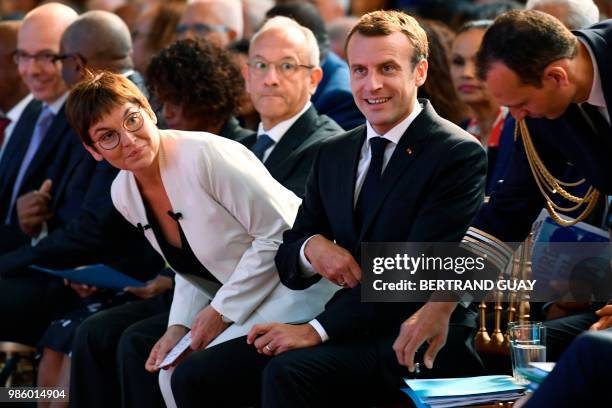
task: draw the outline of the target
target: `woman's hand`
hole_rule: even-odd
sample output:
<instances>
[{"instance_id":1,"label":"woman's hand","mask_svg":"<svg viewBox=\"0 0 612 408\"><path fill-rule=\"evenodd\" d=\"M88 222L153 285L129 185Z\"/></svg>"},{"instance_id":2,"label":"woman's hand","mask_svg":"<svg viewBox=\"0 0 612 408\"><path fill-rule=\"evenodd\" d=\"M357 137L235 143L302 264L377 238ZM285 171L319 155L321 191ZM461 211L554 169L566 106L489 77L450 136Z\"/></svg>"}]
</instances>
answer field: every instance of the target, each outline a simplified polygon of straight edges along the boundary
<instances>
[{"instance_id":1,"label":"woman's hand","mask_svg":"<svg viewBox=\"0 0 612 408\"><path fill-rule=\"evenodd\" d=\"M191 349L196 350L204 348L230 325L228 323L224 322L221 314L214 309L211 305L209 305L199 312L192 327L192 334Z\"/></svg>"},{"instance_id":2,"label":"woman's hand","mask_svg":"<svg viewBox=\"0 0 612 408\"><path fill-rule=\"evenodd\" d=\"M180 340L189 331L186 327L179 325L173 325L167 328L165 333L157 342L154 346L145 364L145 369L150 372L154 373L159 371L159 366L162 362L168 353ZM171 365L172 366L176 365L178 360Z\"/></svg>"}]
</instances>

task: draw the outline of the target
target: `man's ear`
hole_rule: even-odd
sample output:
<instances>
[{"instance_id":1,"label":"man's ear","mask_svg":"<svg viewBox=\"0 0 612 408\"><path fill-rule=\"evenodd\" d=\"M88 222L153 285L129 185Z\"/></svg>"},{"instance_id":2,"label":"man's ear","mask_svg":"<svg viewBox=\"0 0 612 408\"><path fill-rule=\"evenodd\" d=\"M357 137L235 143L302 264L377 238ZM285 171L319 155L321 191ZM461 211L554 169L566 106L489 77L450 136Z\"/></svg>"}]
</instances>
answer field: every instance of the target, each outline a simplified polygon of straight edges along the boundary
<instances>
[{"instance_id":1,"label":"man's ear","mask_svg":"<svg viewBox=\"0 0 612 408\"><path fill-rule=\"evenodd\" d=\"M415 73L415 85L418 87L422 86L425 82L427 78L428 63L426 59L422 59L417 63L414 71Z\"/></svg>"},{"instance_id":2,"label":"man's ear","mask_svg":"<svg viewBox=\"0 0 612 408\"><path fill-rule=\"evenodd\" d=\"M552 81L559 86L565 86L569 85L569 80L567 68L568 68L567 64L564 64L562 59L561 61L555 61L550 64L544 69L543 76L543 81Z\"/></svg>"},{"instance_id":3,"label":"man's ear","mask_svg":"<svg viewBox=\"0 0 612 408\"><path fill-rule=\"evenodd\" d=\"M97 152L95 148L87 144L82 142L82 143L84 147L92 156L96 161L100 161L104 160L103 156Z\"/></svg>"},{"instance_id":4,"label":"man's ear","mask_svg":"<svg viewBox=\"0 0 612 408\"><path fill-rule=\"evenodd\" d=\"M310 77L311 82L310 91L311 95L315 93L317 88L323 77L323 73L322 68L318 67L316 67L311 70Z\"/></svg>"}]
</instances>

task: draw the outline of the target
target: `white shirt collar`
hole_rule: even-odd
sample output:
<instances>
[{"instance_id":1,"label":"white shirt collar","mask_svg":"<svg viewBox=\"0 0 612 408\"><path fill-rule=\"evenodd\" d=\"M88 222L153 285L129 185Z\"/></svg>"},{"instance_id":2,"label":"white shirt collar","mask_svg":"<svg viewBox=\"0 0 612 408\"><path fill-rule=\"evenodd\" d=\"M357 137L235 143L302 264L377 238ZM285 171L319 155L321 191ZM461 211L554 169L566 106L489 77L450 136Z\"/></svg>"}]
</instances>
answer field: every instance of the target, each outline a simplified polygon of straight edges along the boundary
<instances>
[{"instance_id":1,"label":"white shirt collar","mask_svg":"<svg viewBox=\"0 0 612 408\"><path fill-rule=\"evenodd\" d=\"M422 105L416 100L413 111L404 119L399 123L383 135L379 135L372 127L369 121L366 122L366 130L367 128L366 136L368 141L374 137L383 137L393 143L397 144L410 125L413 121L423 109Z\"/></svg>"},{"instance_id":2,"label":"white shirt collar","mask_svg":"<svg viewBox=\"0 0 612 408\"><path fill-rule=\"evenodd\" d=\"M66 92L61 96L53 102L49 104L46 104L53 113L56 116L64 104L70 92Z\"/></svg>"},{"instance_id":3,"label":"white shirt collar","mask_svg":"<svg viewBox=\"0 0 612 408\"><path fill-rule=\"evenodd\" d=\"M590 55L594 71L593 76L593 83L588 98L585 102L597 107L607 109L607 107L604 95L599 71L596 59L594 54L587 42L579 37L577 38L584 44Z\"/></svg>"},{"instance_id":4,"label":"white shirt collar","mask_svg":"<svg viewBox=\"0 0 612 408\"><path fill-rule=\"evenodd\" d=\"M269 130L265 131L261 122L259 124L258 129L257 136L264 134L268 135L275 143L279 142L283 136L291 127L312 105L311 101L307 101L307 102L300 112L288 119L278 123Z\"/></svg>"},{"instance_id":5,"label":"white shirt collar","mask_svg":"<svg viewBox=\"0 0 612 408\"><path fill-rule=\"evenodd\" d=\"M33 98L33 95L30 93L20 101L12 108L7 112L6 117L11 120L12 124L18 121L25 108L30 102Z\"/></svg>"}]
</instances>

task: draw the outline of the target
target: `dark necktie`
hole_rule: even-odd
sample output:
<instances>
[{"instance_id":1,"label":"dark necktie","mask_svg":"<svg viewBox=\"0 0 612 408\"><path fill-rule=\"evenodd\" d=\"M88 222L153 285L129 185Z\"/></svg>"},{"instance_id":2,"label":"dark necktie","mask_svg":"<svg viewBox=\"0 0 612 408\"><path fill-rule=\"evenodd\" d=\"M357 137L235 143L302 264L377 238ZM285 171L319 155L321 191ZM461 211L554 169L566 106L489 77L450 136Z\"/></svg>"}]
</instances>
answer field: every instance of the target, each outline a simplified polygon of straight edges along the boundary
<instances>
[{"instance_id":1,"label":"dark necktie","mask_svg":"<svg viewBox=\"0 0 612 408\"><path fill-rule=\"evenodd\" d=\"M251 147L252 152L254 153L259 160L263 162L264 152L276 142L266 134L263 134L258 136L256 143Z\"/></svg>"},{"instance_id":2,"label":"dark necktie","mask_svg":"<svg viewBox=\"0 0 612 408\"><path fill-rule=\"evenodd\" d=\"M0 117L0 148L1 150L4 141L5 135L5 131L6 127L10 124L11 120L8 118L4 117Z\"/></svg>"},{"instance_id":3,"label":"dark necktie","mask_svg":"<svg viewBox=\"0 0 612 408\"><path fill-rule=\"evenodd\" d=\"M374 137L370 139L371 157L370 164L361 190L357 202L355 209L355 220L357 228L360 229L366 217L373 209L379 195L381 184L385 148L389 140L381 137Z\"/></svg>"}]
</instances>

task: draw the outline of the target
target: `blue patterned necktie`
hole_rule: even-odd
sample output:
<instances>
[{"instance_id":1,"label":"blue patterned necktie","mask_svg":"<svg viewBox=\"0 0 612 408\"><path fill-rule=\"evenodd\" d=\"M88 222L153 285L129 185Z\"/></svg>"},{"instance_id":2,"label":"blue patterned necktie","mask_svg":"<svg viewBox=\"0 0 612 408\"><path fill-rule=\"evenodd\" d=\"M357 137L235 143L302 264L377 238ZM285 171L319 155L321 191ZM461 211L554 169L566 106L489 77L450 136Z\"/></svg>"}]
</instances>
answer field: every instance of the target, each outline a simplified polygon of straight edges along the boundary
<instances>
[{"instance_id":1,"label":"blue patterned necktie","mask_svg":"<svg viewBox=\"0 0 612 408\"><path fill-rule=\"evenodd\" d=\"M263 162L263 158L266 150L270 147L276 142L266 134L259 135L255 144L251 148L252 151L256 156L259 160Z\"/></svg>"},{"instance_id":2,"label":"blue patterned necktie","mask_svg":"<svg viewBox=\"0 0 612 408\"><path fill-rule=\"evenodd\" d=\"M55 115L48 106L45 106L41 112L37 120L34 131L27 150L24 156L15 181L5 223L10 223L11 217L15 203L22 185L24 177L31 162L39 148L53 120Z\"/></svg>"}]
</instances>

